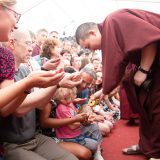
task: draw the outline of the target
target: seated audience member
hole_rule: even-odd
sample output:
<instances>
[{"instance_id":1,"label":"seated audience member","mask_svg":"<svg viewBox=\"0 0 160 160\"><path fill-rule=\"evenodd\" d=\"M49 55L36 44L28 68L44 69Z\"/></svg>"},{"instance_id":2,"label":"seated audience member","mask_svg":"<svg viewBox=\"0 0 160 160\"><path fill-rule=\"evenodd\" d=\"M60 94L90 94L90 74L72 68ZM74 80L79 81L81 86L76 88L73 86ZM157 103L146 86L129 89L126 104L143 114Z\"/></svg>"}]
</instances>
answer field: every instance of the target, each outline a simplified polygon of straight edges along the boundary
<instances>
[{"instance_id":1,"label":"seated audience member","mask_svg":"<svg viewBox=\"0 0 160 160\"><path fill-rule=\"evenodd\" d=\"M71 59L71 55L70 51L66 50L62 50L60 53L64 60L65 59L67 59L70 63Z\"/></svg>"},{"instance_id":2,"label":"seated audience member","mask_svg":"<svg viewBox=\"0 0 160 160\"><path fill-rule=\"evenodd\" d=\"M99 66L100 63L101 65L101 63L98 59L94 59L93 58L92 63L94 67L94 69L97 73L98 70L97 70Z\"/></svg>"},{"instance_id":3,"label":"seated audience member","mask_svg":"<svg viewBox=\"0 0 160 160\"><path fill-rule=\"evenodd\" d=\"M77 72L78 70L79 72L81 65L81 58L78 56L72 56L71 61L71 66L75 68Z\"/></svg>"},{"instance_id":4,"label":"seated audience member","mask_svg":"<svg viewBox=\"0 0 160 160\"><path fill-rule=\"evenodd\" d=\"M96 159L99 155L101 159L101 156L100 147L99 147L101 139L101 133L100 133L98 125L94 123L89 123L87 126L82 126L81 123L77 122L71 124L56 128L56 136L66 142L72 142L80 144L86 147L92 151L94 154L95 152ZM71 89L67 88L58 88L55 94L55 98L58 102L59 103L56 109L56 117L59 119L68 118L73 117L78 114L78 110L73 103L73 102L76 97L76 92L75 90L76 88ZM91 114L92 119L90 116L89 116L87 121L83 123L88 123L88 122L90 118L91 122L95 119Z\"/></svg>"},{"instance_id":5,"label":"seated audience member","mask_svg":"<svg viewBox=\"0 0 160 160\"><path fill-rule=\"evenodd\" d=\"M16 110L14 114L11 115L4 118L0 118L0 126L1 130L0 139L4 144L5 152L5 157L9 160L34 159L40 160L41 159L65 159L72 160L70 159L76 160L77 158L57 145L54 140L50 138L36 132L36 121L35 107L39 108L40 107L45 105L50 99L53 96L56 89L56 84L61 80L63 76L63 72L57 71L59 70L55 71L54 80L53 86L45 89L40 90L35 93L30 93L29 90L24 93L28 95L27 96L21 106ZM11 38L8 45L12 49L16 60L15 64L16 72L14 77L15 81L19 81L28 75L29 71L24 65L20 67L20 63L26 62L28 58L31 54L32 48L29 42L32 42L28 32L20 31L22 30L17 30L12 33ZM23 115L23 117L18 117Z\"/></svg>"},{"instance_id":6,"label":"seated audience member","mask_svg":"<svg viewBox=\"0 0 160 160\"><path fill-rule=\"evenodd\" d=\"M51 38L47 38L42 46L42 50L40 55L35 56L34 58L38 63L41 67L42 67L49 59L51 63L49 64L51 65L52 62L53 64L54 62L55 66L51 66L52 68L50 69L54 69L58 66L61 66L62 69L64 67L63 62L61 59L59 51L59 41L56 39Z\"/></svg>"},{"instance_id":7,"label":"seated audience member","mask_svg":"<svg viewBox=\"0 0 160 160\"><path fill-rule=\"evenodd\" d=\"M71 41L70 41L66 39L65 41L64 39L62 46L63 44L62 49L65 50L71 51L71 47L72 45Z\"/></svg>"},{"instance_id":8,"label":"seated audience member","mask_svg":"<svg viewBox=\"0 0 160 160\"><path fill-rule=\"evenodd\" d=\"M45 29L39 29L36 34L36 39L35 46L33 48L32 55L33 57L40 54L41 50L41 48L44 42L48 36L48 31Z\"/></svg>"},{"instance_id":9,"label":"seated audience member","mask_svg":"<svg viewBox=\"0 0 160 160\"><path fill-rule=\"evenodd\" d=\"M82 160L88 160L90 159L92 154L90 150L83 146L82 145L71 142L66 142L62 141L59 139L57 139L55 134L54 129L64 126L69 125L73 123L79 122L83 122L86 121L86 115L82 113L83 114L78 114L74 117L59 119L56 118L55 110L57 106L57 105L53 99L50 104L49 102L46 106L44 106L43 110L40 111L40 124L43 135L44 134L53 138L54 139L56 139L56 142L60 144L63 148L67 150L73 154L78 158Z\"/></svg>"}]
</instances>

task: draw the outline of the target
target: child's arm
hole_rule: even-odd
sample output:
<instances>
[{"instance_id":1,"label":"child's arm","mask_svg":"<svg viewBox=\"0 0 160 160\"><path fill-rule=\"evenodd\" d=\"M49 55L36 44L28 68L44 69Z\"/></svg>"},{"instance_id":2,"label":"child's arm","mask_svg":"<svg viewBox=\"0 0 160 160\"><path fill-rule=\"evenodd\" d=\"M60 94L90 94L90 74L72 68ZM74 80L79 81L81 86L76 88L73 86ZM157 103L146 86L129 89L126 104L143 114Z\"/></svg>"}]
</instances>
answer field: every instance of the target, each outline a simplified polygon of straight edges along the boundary
<instances>
[{"instance_id":1,"label":"child's arm","mask_svg":"<svg viewBox=\"0 0 160 160\"><path fill-rule=\"evenodd\" d=\"M73 130L78 128L82 125L81 124L80 122L74 122L76 123L69 124L68 127Z\"/></svg>"},{"instance_id":2,"label":"child's arm","mask_svg":"<svg viewBox=\"0 0 160 160\"><path fill-rule=\"evenodd\" d=\"M83 122L86 118L86 114L84 113L78 114L74 117L70 118L56 119L58 118L50 118L51 108L51 103L49 103L43 108L44 109L40 111L40 124L42 128L56 128L71 124L77 122Z\"/></svg>"},{"instance_id":3,"label":"child's arm","mask_svg":"<svg viewBox=\"0 0 160 160\"><path fill-rule=\"evenodd\" d=\"M156 43L153 43L147 46L142 49L141 58L140 67L142 68L138 70L135 75L134 77L134 81L136 85L140 86L145 80L147 78L147 74L142 71L141 69L142 69L145 71L149 72L150 70L150 68L152 65L156 55L157 45Z\"/></svg>"}]
</instances>

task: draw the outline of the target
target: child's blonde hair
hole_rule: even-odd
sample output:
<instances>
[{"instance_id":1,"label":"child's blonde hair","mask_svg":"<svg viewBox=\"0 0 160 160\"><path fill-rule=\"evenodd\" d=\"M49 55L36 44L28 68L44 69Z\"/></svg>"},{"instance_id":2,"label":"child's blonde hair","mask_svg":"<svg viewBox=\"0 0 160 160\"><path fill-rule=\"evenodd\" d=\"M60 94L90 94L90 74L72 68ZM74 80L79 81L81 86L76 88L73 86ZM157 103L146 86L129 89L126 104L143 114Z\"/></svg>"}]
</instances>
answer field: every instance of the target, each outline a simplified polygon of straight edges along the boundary
<instances>
[{"instance_id":1,"label":"child's blonde hair","mask_svg":"<svg viewBox=\"0 0 160 160\"><path fill-rule=\"evenodd\" d=\"M72 88L63 88L61 87L57 89L55 93L55 100L59 101L66 100L70 99L73 100L76 98L77 90L77 88L76 87Z\"/></svg>"}]
</instances>

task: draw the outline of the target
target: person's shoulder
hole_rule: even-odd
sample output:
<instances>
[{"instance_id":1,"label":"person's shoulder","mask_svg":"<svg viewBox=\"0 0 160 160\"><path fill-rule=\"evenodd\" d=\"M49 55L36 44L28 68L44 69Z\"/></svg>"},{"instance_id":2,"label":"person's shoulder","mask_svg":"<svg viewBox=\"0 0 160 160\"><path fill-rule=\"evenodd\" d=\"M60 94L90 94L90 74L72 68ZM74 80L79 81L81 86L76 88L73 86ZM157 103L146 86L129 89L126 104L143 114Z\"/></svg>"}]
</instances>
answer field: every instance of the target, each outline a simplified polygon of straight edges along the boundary
<instances>
[{"instance_id":1,"label":"person's shoulder","mask_svg":"<svg viewBox=\"0 0 160 160\"><path fill-rule=\"evenodd\" d=\"M0 57L4 59L13 59L14 61L14 57L11 50L5 47L0 47Z\"/></svg>"}]
</instances>

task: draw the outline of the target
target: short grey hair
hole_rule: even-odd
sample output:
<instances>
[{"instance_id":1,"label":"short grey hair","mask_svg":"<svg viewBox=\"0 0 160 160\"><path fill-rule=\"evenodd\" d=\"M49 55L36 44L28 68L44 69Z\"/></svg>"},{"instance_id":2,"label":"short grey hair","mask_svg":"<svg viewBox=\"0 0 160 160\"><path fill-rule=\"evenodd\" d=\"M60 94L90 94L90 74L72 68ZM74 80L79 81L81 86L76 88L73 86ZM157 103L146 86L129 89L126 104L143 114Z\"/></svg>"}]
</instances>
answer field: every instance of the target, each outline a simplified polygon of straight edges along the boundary
<instances>
[{"instance_id":1,"label":"short grey hair","mask_svg":"<svg viewBox=\"0 0 160 160\"><path fill-rule=\"evenodd\" d=\"M75 33L75 37L78 44L79 44L80 39L83 40L86 38L87 38L87 34L89 30L96 28L98 28L97 24L93 22L86 22L88 23L84 23L78 26Z\"/></svg>"},{"instance_id":2,"label":"short grey hair","mask_svg":"<svg viewBox=\"0 0 160 160\"><path fill-rule=\"evenodd\" d=\"M94 77L92 78L96 80L97 79L97 75L95 71L91 68L87 67L85 67L81 69L80 72L83 73L84 72L88 74L92 77Z\"/></svg>"}]
</instances>

